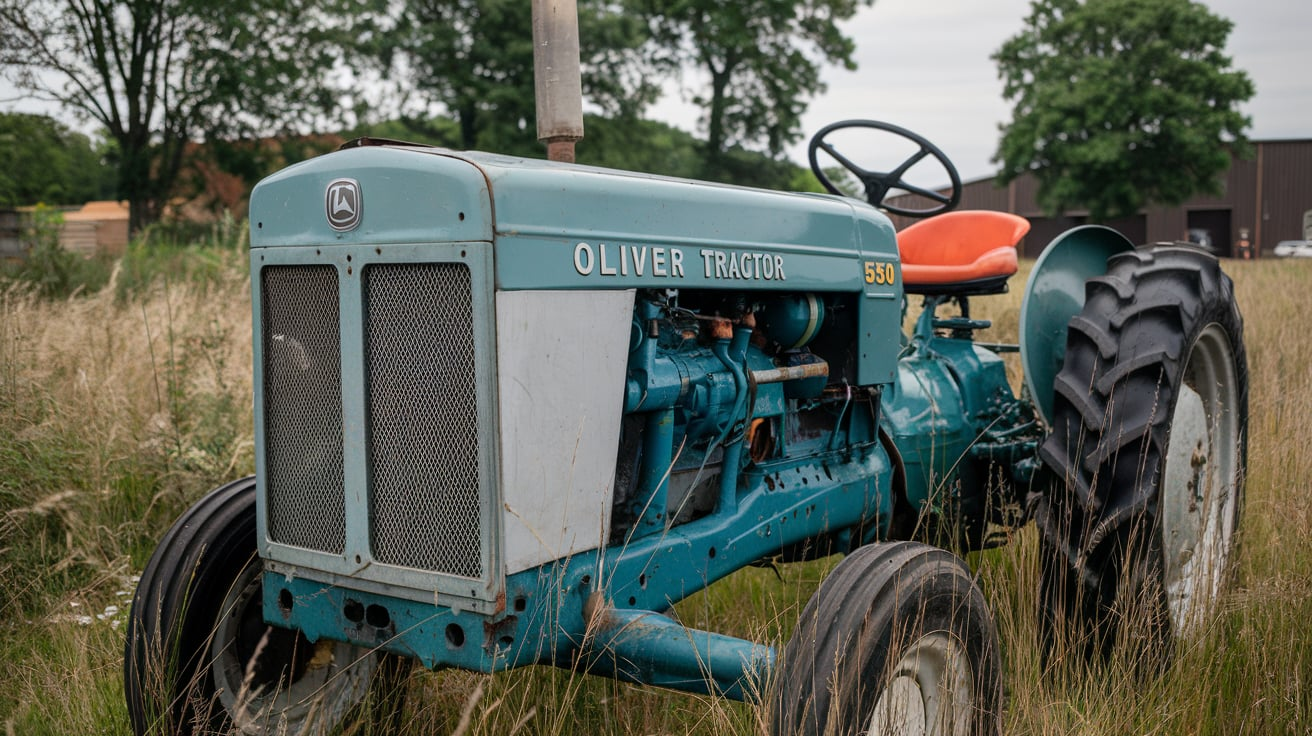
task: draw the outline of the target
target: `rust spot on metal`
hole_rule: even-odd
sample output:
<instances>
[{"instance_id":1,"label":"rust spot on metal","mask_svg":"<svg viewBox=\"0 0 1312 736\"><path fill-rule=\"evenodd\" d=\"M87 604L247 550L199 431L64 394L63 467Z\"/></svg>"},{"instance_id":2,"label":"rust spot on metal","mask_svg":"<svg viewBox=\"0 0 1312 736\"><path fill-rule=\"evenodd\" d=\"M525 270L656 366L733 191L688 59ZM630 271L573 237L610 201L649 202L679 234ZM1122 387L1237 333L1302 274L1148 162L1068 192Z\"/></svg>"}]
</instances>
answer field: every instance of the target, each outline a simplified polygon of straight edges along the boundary
<instances>
[{"instance_id":1,"label":"rust spot on metal","mask_svg":"<svg viewBox=\"0 0 1312 736\"><path fill-rule=\"evenodd\" d=\"M792 366L783 366L770 369L750 371L750 375L753 381L758 384L777 383L794 380L818 377L827 377L829 373L829 364L823 360L818 362Z\"/></svg>"},{"instance_id":2,"label":"rust spot on metal","mask_svg":"<svg viewBox=\"0 0 1312 736\"><path fill-rule=\"evenodd\" d=\"M553 140L547 142L547 156L549 160L558 162L573 163L576 161L575 147L575 140L571 139Z\"/></svg>"},{"instance_id":3,"label":"rust spot on metal","mask_svg":"<svg viewBox=\"0 0 1312 736\"><path fill-rule=\"evenodd\" d=\"M506 595L504 590L497 592L497 594L494 605L494 615L499 614L504 612L506 608Z\"/></svg>"},{"instance_id":4,"label":"rust spot on metal","mask_svg":"<svg viewBox=\"0 0 1312 736\"><path fill-rule=\"evenodd\" d=\"M733 325L731 321L722 318L718 318L711 321L711 335L713 339L720 340L728 340L733 338Z\"/></svg>"},{"instance_id":5,"label":"rust spot on metal","mask_svg":"<svg viewBox=\"0 0 1312 736\"><path fill-rule=\"evenodd\" d=\"M509 616L504 618L483 622L484 635L483 644L484 650L493 651L502 638L513 638L518 620L517 616Z\"/></svg>"},{"instance_id":6,"label":"rust spot on metal","mask_svg":"<svg viewBox=\"0 0 1312 736\"><path fill-rule=\"evenodd\" d=\"M772 427L765 418L758 418L753 419L747 430L746 439L751 460L755 463L761 463L768 459L774 448L774 439Z\"/></svg>"},{"instance_id":7,"label":"rust spot on metal","mask_svg":"<svg viewBox=\"0 0 1312 736\"><path fill-rule=\"evenodd\" d=\"M305 666L305 671L312 671L320 669L327 666L333 662L334 646L335 642L325 638L315 643L310 661Z\"/></svg>"},{"instance_id":8,"label":"rust spot on metal","mask_svg":"<svg viewBox=\"0 0 1312 736\"><path fill-rule=\"evenodd\" d=\"M585 626L589 632L600 629L609 628L612 624L610 613L611 608L601 591L593 591L587 598L583 609Z\"/></svg>"}]
</instances>

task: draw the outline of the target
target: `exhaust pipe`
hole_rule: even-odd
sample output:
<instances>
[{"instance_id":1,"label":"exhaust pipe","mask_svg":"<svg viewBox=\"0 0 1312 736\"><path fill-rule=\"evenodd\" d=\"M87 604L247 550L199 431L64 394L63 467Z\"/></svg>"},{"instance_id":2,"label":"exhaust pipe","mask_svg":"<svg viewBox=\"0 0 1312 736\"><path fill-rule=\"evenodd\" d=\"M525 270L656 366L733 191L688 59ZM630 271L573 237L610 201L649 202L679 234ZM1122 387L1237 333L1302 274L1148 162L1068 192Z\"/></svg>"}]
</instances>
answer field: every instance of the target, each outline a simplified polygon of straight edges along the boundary
<instances>
[{"instance_id":1,"label":"exhaust pipe","mask_svg":"<svg viewBox=\"0 0 1312 736\"><path fill-rule=\"evenodd\" d=\"M576 0L532 0L535 90L538 139L546 145L549 160L573 163L575 143L583 137L583 123L578 20Z\"/></svg>"}]
</instances>

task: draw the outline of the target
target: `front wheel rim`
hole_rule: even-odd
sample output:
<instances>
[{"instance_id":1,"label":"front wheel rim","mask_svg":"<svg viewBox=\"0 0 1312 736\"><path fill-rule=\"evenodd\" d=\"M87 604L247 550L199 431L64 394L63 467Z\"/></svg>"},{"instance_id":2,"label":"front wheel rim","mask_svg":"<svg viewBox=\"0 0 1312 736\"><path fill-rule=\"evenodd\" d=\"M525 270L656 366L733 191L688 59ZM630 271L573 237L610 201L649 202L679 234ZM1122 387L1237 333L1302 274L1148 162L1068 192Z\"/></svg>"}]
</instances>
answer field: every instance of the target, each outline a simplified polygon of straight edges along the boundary
<instances>
[{"instance_id":1,"label":"front wheel rim","mask_svg":"<svg viewBox=\"0 0 1312 736\"><path fill-rule=\"evenodd\" d=\"M254 649L257 658L271 636L292 635L287 631L265 626L262 641L249 642L251 616L262 616L261 566L253 563L244 569L225 596L211 646L211 671L219 703L228 715L236 732L244 734L303 734L325 732L340 721L351 707L365 697L377 660L368 650L348 644L324 640L312 645L299 633L295 634L301 661L289 663L293 679L289 685L278 675L273 675L274 683L258 664L241 655Z\"/></svg>"},{"instance_id":2,"label":"front wheel rim","mask_svg":"<svg viewBox=\"0 0 1312 736\"><path fill-rule=\"evenodd\" d=\"M922 636L909 646L890 673L888 684L880 694L868 724L866 733L893 736L956 736L970 733L974 688L974 678L966 651L957 638L946 632L939 631Z\"/></svg>"},{"instance_id":3,"label":"front wheel rim","mask_svg":"<svg viewBox=\"0 0 1312 736\"><path fill-rule=\"evenodd\" d=\"M1235 529L1239 488L1239 443L1237 380L1233 348L1225 329L1213 322L1201 332L1190 353L1172 417L1171 432L1163 475L1161 544L1163 553L1163 579L1168 610L1177 636L1193 635L1213 613L1222 588Z\"/></svg>"}]
</instances>

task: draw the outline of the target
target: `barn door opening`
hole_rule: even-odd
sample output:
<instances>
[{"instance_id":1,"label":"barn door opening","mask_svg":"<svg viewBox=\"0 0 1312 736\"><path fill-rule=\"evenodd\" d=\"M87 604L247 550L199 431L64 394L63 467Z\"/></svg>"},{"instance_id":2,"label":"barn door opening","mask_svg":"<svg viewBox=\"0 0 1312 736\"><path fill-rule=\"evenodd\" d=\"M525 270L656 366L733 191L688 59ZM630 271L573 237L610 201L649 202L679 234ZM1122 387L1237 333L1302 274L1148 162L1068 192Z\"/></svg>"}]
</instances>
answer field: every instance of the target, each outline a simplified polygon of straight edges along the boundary
<instances>
[{"instance_id":1,"label":"barn door opening","mask_svg":"<svg viewBox=\"0 0 1312 736\"><path fill-rule=\"evenodd\" d=\"M1231 211L1227 209L1208 209L1204 210L1192 210L1187 213L1187 239L1201 246L1217 256L1233 256L1233 243L1234 239L1231 235Z\"/></svg>"}]
</instances>

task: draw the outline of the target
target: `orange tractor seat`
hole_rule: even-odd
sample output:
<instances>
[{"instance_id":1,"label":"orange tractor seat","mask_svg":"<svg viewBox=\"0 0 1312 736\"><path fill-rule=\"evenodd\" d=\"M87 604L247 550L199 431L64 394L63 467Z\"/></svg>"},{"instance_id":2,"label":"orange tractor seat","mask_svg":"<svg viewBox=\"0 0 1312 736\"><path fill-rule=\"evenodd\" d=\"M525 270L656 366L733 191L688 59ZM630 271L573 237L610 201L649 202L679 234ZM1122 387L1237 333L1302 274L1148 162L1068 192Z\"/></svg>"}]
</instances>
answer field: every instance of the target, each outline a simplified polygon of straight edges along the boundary
<instances>
[{"instance_id":1,"label":"orange tractor seat","mask_svg":"<svg viewBox=\"0 0 1312 736\"><path fill-rule=\"evenodd\" d=\"M1007 279L1019 269L1016 246L1030 229L1029 221L1017 215L997 211L968 210L950 212L916 222L897 234L904 285L906 292L925 294L981 294L1005 291Z\"/></svg>"}]
</instances>

